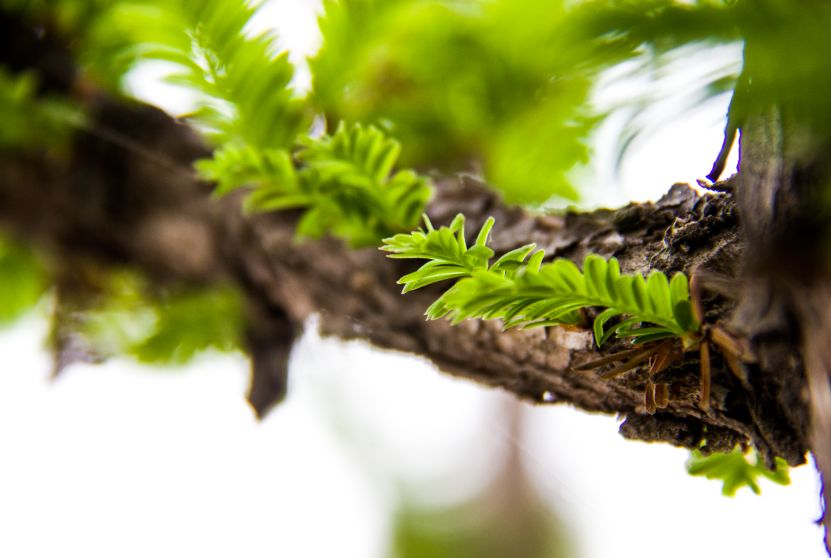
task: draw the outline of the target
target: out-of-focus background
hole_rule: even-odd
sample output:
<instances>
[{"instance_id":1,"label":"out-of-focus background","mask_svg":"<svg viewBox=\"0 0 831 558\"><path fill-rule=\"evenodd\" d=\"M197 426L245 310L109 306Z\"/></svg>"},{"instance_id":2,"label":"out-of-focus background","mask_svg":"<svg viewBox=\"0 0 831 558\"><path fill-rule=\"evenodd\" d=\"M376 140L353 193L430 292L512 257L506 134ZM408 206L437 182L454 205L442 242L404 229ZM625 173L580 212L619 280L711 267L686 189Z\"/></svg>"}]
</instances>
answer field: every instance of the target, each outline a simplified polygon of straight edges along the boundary
<instances>
[{"instance_id":1,"label":"out-of-focus background","mask_svg":"<svg viewBox=\"0 0 831 558\"><path fill-rule=\"evenodd\" d=\"M744 489L733 499L722 497L720 484L686 474L686 450L626 441L618 436L615 417L591 416L563 406L532 407L495 391L447 377L419 359L316 336L314 322L293 352L289 399L259 423L243 399L249 373L243 356L206 353L184 368L152 368L117 359L101 366L75 365L55 381L48 380L51 364L44 348L48 300L38 310L0 336L0 556L169 557L279 556L292 557L455 557L582 558L751 555L758 558L825 556L819 527L818 479L811 464L793 470L791 487L764 483L761 498ZM686 111L689 103L660 89L682 92L712 65L738 60L738 50L721 46L681 59L651 86L658 103L640 117L652 120L616 169L613 147L626 118L610 118L596 136L594 162L579 178L594 185L588 204L614 206L631 199L657 199L673 182L690 181L707 173L720 143L728 98L717 97ZM303 59L317 48L316 3L302 0L272 0L262 12L258 25L275 28L299 69L298 87L309 87ZM139 95L174 112L187 110L190 99L158 82L164 68L146 66L133 74L130 84ZM610 106L642 84L610 75L596 102Z\"/></svg>"}]
</instances>

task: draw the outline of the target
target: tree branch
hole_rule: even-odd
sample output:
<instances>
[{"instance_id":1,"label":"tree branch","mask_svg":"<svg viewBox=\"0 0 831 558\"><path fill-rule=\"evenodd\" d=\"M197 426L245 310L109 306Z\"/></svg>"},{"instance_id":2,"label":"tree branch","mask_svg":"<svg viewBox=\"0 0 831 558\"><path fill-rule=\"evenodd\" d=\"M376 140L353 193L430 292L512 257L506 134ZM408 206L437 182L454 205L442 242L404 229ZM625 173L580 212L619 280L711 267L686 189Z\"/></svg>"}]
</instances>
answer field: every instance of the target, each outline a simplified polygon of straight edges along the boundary
<instances>
[{"instance_id":1,"label":"tree branch","mask_svg":"<svg viewBox=\"0 0 831 558\"><path fill-rule=\"evenodd\" d=\"M136 266L156 283L184 282L198 285L232 281L245 293L248 303L248 350L253 359L252 404L260 414L282 396L288 346L310 316L318 313L323 333L367 341L381 348L406 351L428 358L446 372L509 391L534 403L569 403L588 411L622 414L626 419L620 430L627 437L709 450L729 450L737 443L751 442L770 460L779 455L792 464L803 463L808 439L807 411L785 405L805 384L800 360L778 358L750 366L743 380L732 374L718 353L713 356L712 400L709 411L699 409L699 363L692 353L661 374L660 381L669 384L669 405L652 416L644 408L645 373L636 370L613 380L602 380L596 371L577 371L573 368L597 357L590 330L559 327L503 333L495 322L467 322L454 328L446 321L426 322L422 313L440 291L428 288L402 297L395 280L413 267L410 263L387 259L376 249L350 250L337 238L298 242L294 235L297 214L290 212L243 216L238 195L218 200L211 198L211 186L197 180L190 163L209 153L189 127L152 107L107 96L72 78L52 86L85 107L90 124L73 138L67 158L45 152L0 154L0 225L48 249L63 275L83 265ZM427 211L435 224L447 224L457 212L464 212L474 231L490 214L496 218L492 245L499 253L533 241L551 257L565 257L580 262L588 251L618 258L624 272L703 270L735 282L735 295L742 301L753 283L735 281L744 247L731 194L698 195L686 185L675 185L656 203L632 204L617 210L537 216L507 206L472 177L444 179ZM706 321L726 321L736 301L717 293L705 293ZM778 330L779 348L770 355L798 354L799 340ZM611 343L604 353L621 349Z\"/></svg>"}]
</instances>

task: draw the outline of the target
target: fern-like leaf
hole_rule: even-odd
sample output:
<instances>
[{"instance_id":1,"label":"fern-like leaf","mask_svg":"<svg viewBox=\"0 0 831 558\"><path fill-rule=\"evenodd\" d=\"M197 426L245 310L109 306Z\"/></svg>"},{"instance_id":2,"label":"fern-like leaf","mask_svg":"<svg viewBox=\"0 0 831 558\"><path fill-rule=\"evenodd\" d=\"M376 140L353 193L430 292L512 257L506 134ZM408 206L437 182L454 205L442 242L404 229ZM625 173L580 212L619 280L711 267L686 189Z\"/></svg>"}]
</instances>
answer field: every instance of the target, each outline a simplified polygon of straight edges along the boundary
<instances>
[{"instance_id":1,"label":"fern-like leaf","mask_svg":"<svg viewBox=\"0 0 831 558\"><path fill-rule=\"evenodd\" d=\"M431 192L428 181L410 170L393 171L401 149L399 143L375 127L343 124L332 134L317 138L306 137L309 121L304 99L297 97L290 86L294 73L286 52L279 53L269 33L251 34L251 25L260 3L243 0L126 0L106 10L106 23L131 38L133 61L154 60L173 64L177 69L167 78L197 94L198 107L190 116L217 144L212 158L196 162L200 176L217 184L216 195L223 195L242 187L251 188L243 206L249 211L271 211L294 208L304 210L297 229L299 236L318 237L328 233L344 238L353 246L377 245L379 238L415 227Z\"/></svg>"},{"instance_id":2,"label":"fern-like leaf","mask_svg":"<svg viewBox=\"0 0 831 558\"><path fill-rule=\"evenodd\" d=\"M410 170L392 172L401 149L399 143L377 128L341 123L335 133L318 139L307 138L302 141L302 148L295 156L302 165L300 170L301 182L318 202L333 206L332 222L327 224L327 228L359 245L372 245L386 235L402 230L408 230L415 226L432 192L429 181Z\"/></svg>"},{"instance_id":3,"label":"fern-like leaf","mask_svg":"<svg viewBox=\"0 0 831 558\"><path fill-rule=\"evenodd\" d=\"M191 2L186 0L133 0L117 4L111 12L109 23L133 39L132 57L135 61L152 60L173 63L177 69L169 75L168 80L185 87L199 96L199 108L191 115L218 144L233 142L263 149L288 148L305 125L303 101L296 96L290 86L294 73L286 52L278 53L273 37L267 33L252 35L248 32L259 5L242 0L203 0Z\"/></svg>"},{"instance_id":4,"label":"fern-like leaf","mask_svg":"<svg viewBox=\"0 0 831 558\"><path fill-rule=\"evenodd\" d=\"M301 236L316 237L331 233L346 239L354 246L376 245L383 236L414 228L432 191L428 180L409 170L393 171L400 149L399 143L374 127L341 124L333 135L303 139L299 150L292 155L288 150L275 148L261 149L249 145L241 146L229 144L218 150L212 159L199 161L196 167L203 177L217 183L216 194L223 195L243 186L252 188L245 201L247 211L272 211L291 208L301 208L305 210L297 231Z\"/></svg>"},{"instance_id":5,"label":"fern-like leaf","mask_svg":"<svg viewBox=\"0 0 831 558\"><path fill-rule=\"evenodd\" d=\"M543 263L544 253L531 244L512 250L490 264L493 251L487 247L487 237L493 225L492 217L485 223L473 248L465 247L464 216L458 215L450 226L436 229L426 219L427 229L386 239L382 248L392 258L412 258L430 260L415 271L398 280L407 292L441 281L453 279L459 280L426 311L430 320L447 316L454 322L475 318L503 320L505 327L533 327L557 324L574 324L581 320L580 310L591 307L605 308L595 320L593 329L598 346L613 335L630 338L637 343L672 337L687 338L700 329L692 316L686 276L679 273L670 281L660 271L652 271L646 279L641 274L621 275L618 261L590 254L585 258L582 271L571 261L564 259ZM609 321L620 317L625 317L608 328Z\"/></svg>"}]
</instances>

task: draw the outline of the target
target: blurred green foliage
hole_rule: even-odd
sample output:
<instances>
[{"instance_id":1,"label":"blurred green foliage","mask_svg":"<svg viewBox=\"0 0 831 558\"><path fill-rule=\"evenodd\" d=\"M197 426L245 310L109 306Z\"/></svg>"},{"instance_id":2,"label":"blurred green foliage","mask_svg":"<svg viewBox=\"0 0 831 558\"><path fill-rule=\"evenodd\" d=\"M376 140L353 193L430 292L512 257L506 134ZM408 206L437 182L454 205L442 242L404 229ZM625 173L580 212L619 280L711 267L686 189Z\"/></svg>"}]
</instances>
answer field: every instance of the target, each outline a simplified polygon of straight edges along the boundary
<instances>
[{"instance_id":1,"label":"blurred green foliage","mask_svg":"<svg viewBox=\"0 0 831 558\"><path fill-rule=\"evenodd\" d=\"M591 93L605 69L628 60L649 58L691 42L735 40L738 35L723 2L674 2L669 0L568 2L563 0L325 0L322 22L323 48L311 61L314 82L313 99L330 120L344 119L383 123L403 142L403 163L419 167L482 171L487 183L501 191L508 203L538 203L553 197L576 201L578 194L569 172L588 161L590 134L605 115L593 106Z\"/></svg>"},{"instance_id":2,"label":"blurred green foliage","mask_svg":"<svg viewBox=\"0 0 831 558\"><path fill-rule=\"evenodd\" d=\"M237 292L228 287L205 289L190 289L167 293L156 300L152 308L155 319L152 328L144 338L135 340L129 350L139 361L152 363L182 364L193 358L197 353L209 349L227 352L239 349L242 341L243 321L241 300Z\"/></svg>"},{"instance_id":3,"label":"blurred green foliage","mask_svg":"<svg viewBox=\"0 0 831 558\"><path fill-rule=\"evenodd\" d=\"M0 66L0 144L0 150L20 149L26 150L38 147L61 148L73 128L81 124L83 120L80 111L65 100L51 97L37 97L37 77L30 73L12 75Z\"/></svg>"},{"instance_id":4,"label":"blurred green foliage","mask_svg":"<svg viewBox=\"0 0 831 558\"><path fill-rule=\"evenodd\" d=\"M95 295L75 306L75 312L82 314L75 320L80 324L79 333L94 352L105 357L126 354L142 362L157 364L184 364L201 351L212 349L225 352L240 349L244 324L241 297L236 290L228 286L210 287L176 286L160 290L150 290L143 279L135 273L127 271L113 271L107 273Z\"/></svg>"},{"instance_id":5,"label":"blurred green foliage","mask_svg":"<svg viewBox=\"0 0 831 558\"><path fill-rule=\"evenodd\" d=\"M15 241L4 234L0 239L0 327L9 324L20 317L34 306L43 294L47 285L45 269L42 263L31 248Z\"/></svg>"},{"instance_id":6,"label":"blurred green foliage","mask_svg":"<svg viewBox=\"0 0 831 558\"><path fill-rule=\"evenodd\" d=\"M115 3L97 18L97 25L124 39L116 51L110 50L110 57L117 57L130 67L140 62L159 61L170 63L175 68L167 77L168 81L181 85L198 94L198 109L188 117L202 126L206 134L217 144L227 143L244 144L260 149L289 147L306 126L303 103L289 86L294 73L286 52L279 53L269 33L254 34L249 33L250 21L256 12L255 6L241 0L206 0L195 2L184 1L129 0ZM99 64L106 70L109 64Z\"/></svg>"},{"instance_id":7,"label":"blurred green foliage","mask_svg":"<svg viewBox=\"0 0 831 558\"><path fill-rule=\"evenodd\" d=\"M822 47L831 21L831 6L821 0L628 0L325 0L321 19L322 49L310 62L314 89L306 99L291 91L293 69L284 53L278 53L272 35L249 33L257 5L238 0L165 1L159 0L75 0L35 1L3 0L4 5L34 13L47 13L72 35L72 43L87 70L115 89L123 83L123 74L143 60L167 61L177 68L170 79L199 93L200 107L192 116L220 144L287 150L308 133L312 115L323 114L332 132L340 121L374 124L401 140L403 166L480 173L512 203L540 203L552 197L577 201L579 189L569 177L590 158L590 134L607 115L592 104L593 92L606 69L637 59L639 72L661 64L664 55L695 45L745 41L744 79L737 90L731 110L736 123L765 103L778 102L815 129L831 128L831 109L823 96L831 71ZM728 67L701 82L702 96L718 94L732 87L738 76Z\"/></svg>"},{"instance_id":8,"label":"blurred green foliage","mask_svg":"<svg viewBox=\"0 0 831 558\"><path fill-rule=\"evenodd\" d=\"M595 120L586 108L591 70L571 68L557 30L565 2L526 0L512 2L328 0L321 23L323 48L311 62L314 99L331 121L343 119L383 123L403 142L403 164L427 168L436 166L449 170L467 170L481 164L489 183L502 191L510 202L539 202L554 195L573 200L578 196L565 174L577 163L586 161L589 154L585 139Z\"/></svg>"},{"instance_id":9,"label":"blurred green foliage","mask_svg":"<svg viewBox=\"0 0 831 558\"><path fill-rule=\"evenodd\" d=\"M776 468L772 471L766 467L760 456L755 452L750 453L737 447L730 453L716 453L706 456L697 451L692 452L687 464L687 471L694 476L704 476L705 478L719 480L723 483L722 492L725 496L734 496L739 489L745 486L750 488L756 494L760 494L759 479L764 478L781 485L790 485L789 469L787 464L782 458L776 458Z\"/></svg>"},{"instance_id":10,"label":"blurred green foliage","mask_svg":"<svg viewBox=\"0 0 831 558\"><path fill-rule=\"evenodd\" d=\"M110 35L100 37L98 59L86 58L92 71L120 73L144 61L164 61L176 67L166 78L198 95L198 108L186 117L198 124L217 147L213 157L196 164L204 177L218 183L218 195L245 186L254 187L246 201L247 210L266 211L302 207L305 213L298 226L299 236L318 237L329 232L346 239L353 246L375 245L381 237L414 227L431 193L427 181L409 170L391 174L401 146L374 127L343 126L330 136L309 137L309 112L290 86L294 73L286 52L278 53L271 33L250 34L251 23L258 6L241 0L206 0L198 2L147 0L131 0L107 5L89 2L85 14L98 13L97 17L69 16L62 18L68 21L86 21L88 29L108 29ZM117 71L105 59L119 59Z\"/></svg>"},{"instance_id":11,"label":"blurred green foliage","mask_svg":"<svg viewBox=\"0 0 831 558\"><path fill-rule=\"evenodd\" d=\"M518 502L522 507L507 509L494 508L493 503L486 500L489 493L485 492L480 495L484 501L468 501L444 508L429 508L405 500L396 513L389 558L567 558L575 555L570 548L571 542L563 526L557 523L556 517L539 502ZM488 487L498 494L499 486Z\"/></svg>"},{"instance_id":12,"label":"blurred green foliage","mask_svg":"<svg viewBox=\"0 0 831 558\"><path fill-rule=\"evenodd\" d=\"M736 3L735 19L745 39L744 73L747 78L735 92L741 102L738 108L742 113L741 117L759 112L775 102L787 117L800 122L814 133L828 138L831 134L831 107L827 93L831 87L831 59L827 54L828 31L831 27L831 3L821 0L746 0Z\"/></svg>"}]
</instances>

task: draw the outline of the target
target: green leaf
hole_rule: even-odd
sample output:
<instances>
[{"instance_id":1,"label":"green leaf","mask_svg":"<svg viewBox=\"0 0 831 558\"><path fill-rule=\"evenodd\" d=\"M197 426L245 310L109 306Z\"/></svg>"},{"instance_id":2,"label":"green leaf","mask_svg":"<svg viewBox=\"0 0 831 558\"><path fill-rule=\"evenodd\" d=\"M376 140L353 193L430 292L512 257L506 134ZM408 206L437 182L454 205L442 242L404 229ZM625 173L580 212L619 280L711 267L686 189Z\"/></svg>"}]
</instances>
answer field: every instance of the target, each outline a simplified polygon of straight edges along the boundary
<instances>
[{"instance_id":1,"label":"green leaf","mask_svg":"<svg viewBox=\"0 0 831 558\"><path fill-rule=\"evenodd\" d=\"M0 236L0 326L9 324L16 320L35 305L44 292L46 286L45 273L42 265L31 248L18 243L5 236Z\"/></svg>"},{"instance_id":2,"label":"green leaf","mask_svg":"<svg viewBox=\"0 0 831 558\"><path fill-rule=\"evenodd\" d=\"M599 256L594 254L590 254L585 258L583 267L584 269L586 289L589 295L598 298L608 298L607 286L607 264L606 260Z\"/></svg>"},{"instance_id":3,"label":"green leaf","mask_svg":"<svg viewBox=\"0 0 831 558\"><path fill-rule=\"evenodd\" d=\"M10 74L4 67L0 68L0 149L27 150L38 148L63 148L73 129L83 125L84 118L79 109L66 100L52 97L38 92L38 81L33 73L26 72L15 75Z\"/></svg>"},{"instance_id":4,"label":"green leaf","mask_svg":"<svg viewBox=\"0 0 831 558\"><path fill-rule=\"evenodd\" d=\"M682 273L675 273L673 276L669 286L672 306L674 306L679 302L689 300L689 293L687 277Z\"/></svg>"},{"instance_id":5,"label":"green leaf","mask_svg":"<svg viewBox=\"0 0 831 558\"><path fill-rule=\"evenodd\" d=\"M681 337L690 332L691 321L676 321L690 301L683 298L682 279L674 278L674 292L663 273L654 270L646 281L640 274L621 276L619 264L613 257L608 261L597 255L590 254L584 259L584 273L570 260L558 259L543 265L544 252L538 251L528 259L536 246L526 245L507 252L490 265L489 260L493 253L483 243L492 224L490 218L484 225L475 245L468 249L460 240L464 235L464 218L458 215L449 226L436 229L426 220L429 230L387 238L381 249L390 253L390 257L429 260L420 269L401 278L405 292L446 279L460 279L427 312L429 318L449 317L454 324L468 318L502 319L505 328L577 323L580 318L578 311L590 307L604 308L592 325L598 347L614 335L639 343L671 337ZM607 329L608 321L619 316L624 317ZM677 301L677 312L670 306L673 295Z\"/></svg>"},{"instance_id":6,"label":"green leaf","mask_svg":"<svg viewBox=\"0 0 831 558\"><path fill-rule=\"evenodd\" d=\"M493 250L478 242L469 249L463 241L465 236L464 217L460 213L453 220L450 226L435 229L425 214L424 218L427 230L418 230L406 235L400 234L383 240L381 250L389 252L388 257L400 259L426 259L430 260L415 272L403 276L397 283L405 285L404 293L436 282L452 278L459 278L472 275L475 271L487 269L489 260L493 255ZM479 239L486 238L488 232L493 225L493 221L489 219L483 226L478 235Z\"/></svg>"},{"instance_id":7,"label":"green leaf","mask_svg":"<svg viewBox=\"0 0 831 558\"><path fill-rule=\"evenodd\" d=\"M510 251L498 258L491 268L492 271L499 272L505 272L510 273L516 271L523 263L528 255L536 248L536 244L529 244Z\"/></svg>"},{"instance_id":8,"label":"green leaf","mask_svg":"<svg viewBox=\"0 0 831 558\"><path fill-rule=\"evenodd\" d=\"M608 296L612 299L617 300L619 299L618 288L618 283L621 277L619 264L616 258L610 258L607 263L606 282L605 286Z\"/></svg>"},{"instance_id":9,"label":"green leaf","mask_svg":"<svg viewBox=\"0 0 831 558\"><path fill-rule=\"evenodd\" d=\"M237 291L229 286L198 287L179 285L170 286L162 290L151 290L142 276L126 270L97 271L95 290L81 297L63 299L63 305L69 305L72 319L77 323L73 331L94 354L105 357L121 354L128 354L143 362L180 365L207 349L226 351L236 350L241 346L244 323L242 299Z\"/></svg>"},{"instance_id":10,"label":"green leaf","mask_svg":"<svg viewBox=\"0 0 831 558\"><path fill-rule=\"evenodd\" d=\"M555 283L566 291L576 294L581 294L585 293L585 285L583 276L575 264L569 260L563 259L557 259L552 263L541 268L540 274L543 275L550 270L550 277Z\"/></svg>"},{"instance_id":11,"label":"green leaf","mask_svg":"<svg viewBox=\"0 0 831 558\"><path fill-rule=\"evenodd\" d=\"M302 100L290 89L294 71L286 52L279 52L274 37L269 34L252 35L246 31L258 10L258 5L242 0L204 0L192 3L185 0L157 1L128 0L114 4L106 13L99 26L110 28L133 46L130 59L133 64L151 59L176 64L170 79L196 93L200 107L209 110L196 112L191 116L219 144L235 143L259 149L285 149L291 146L298 134L306 128L307 119Z\"/></svg>"},{"instance_id":12,"label":"green leaf","mask_svg":"<svg viewBox=\"0 0 831 558\"><path fill-rule=\"evenodd\" d=\"M527 263L527 269L529 272L538 273L542 264L542 262L545 256L545 252L541 250L534 253L529 259Z\"/></svg>"},{"instance_id":13,"label":"green leaf","mask_svg":"<svg viewBox=\"0 0 831 558\"><path fill-rule=\"evenodd\" d=\"M776 458L776 468L772 471L766 467L758 453L754 452L749 454L737 447L731 453L715 453L705 457L697 450L692 452L687 463L687 470L690 475L719 480L723 483L722 490L723 495L733 497L740 488L747 486L757 495L761 492L758 481L762 477L781 485L786 485L790 484L789 470L786 462L780 458Z\"/></svg>"},{"instance_id":14,"label":"green leaf","mask_svg":"<svg viewBox=\"0 0 831 558\"><path fill-rule=\"evenodd\" d=\"M654 270L649 273L647 281L647 288L651 305L655 312L659 315L666 318L671 319L673 315L669 283L664 273Z\"/></svg>"},{"instance_id":15,"label":"green leaf","mask_svg":"<svg viewBox=\"0 0 831 558\"><path fill-rule=\"evenodd\" d=\"M670 282L670 290L673 317L683 331L698 331L700 326L694 316L690 299L687 277L681 273L676 273Z\"/></svg>"},{"instance_id":16,"label":"green leaf","mask_svg":"<svg viewBox=\"0 0 831 558\"><path fill-rule=\"evenodd\" d=\"M486 247L490 232L496 220L492 217L488 217L477 236L475 244L478 246Z\"/></svg>"},{"instance_id":17,"label":"green leaf","mask_svg":"<svg viewBox=\"0 0 831 558\"><path fill-rule=\"evenodd\" d=\"M377 244L378 240L392 233L414 227L432 192L429 182L412 171L402 171L389 176L398 150L396 142L374 127L350 126L341 123L335 135L303 139L301 149L292 155L287 149L258 147L250 144L227 144L215 151L212 158L196 162L196 167L203 178L217 183L215 195L224 195L245 186L250 190L244 204L245 211L255 212L300 208L307 209L298 226L298 235L316 238L328 233L340 236L356 247Z\"/></svg>"},{"instance_id":18,"label":"green leaf","mask_svg":"<svg viewBox=\"0 0 831 558\"><path fill-rule=\"evenodd\" d=\"M112 5L105 22L132 41L134 61L161 60L177 66L169 78L196 93L200 107L189 116L219 147L211 159L196 163L200 176L217 184L216 195L224 195L244 186L251 189L244 206L247 211L271 211L292 208L307 208L298 230L300 236L319 237L329 232L343 238L353 246L375 245L384 236L412 229L432 193L429 180L409 170L393 173L401 148L399 143L376 127L340 123L334 134L306 138L312 112L306 109L306 101L295 94L291 85L294 74L287 52L279 52L272 34L253 35L248 31L260 5L242 0L162 1L156 0L129 0Z\"/></svg>"},{"instance_id":19,"label":"green leaf","mask_svg":"<svg viewBox=\"0 0 831 558\"><path fill-rule=\"evenodd\" d=\"M243 326L241 301L237 293L229 288L187 290L168 294L160 299L155 307L156 321L148 335L144 339L136 340L127 351L142 362L182 364L192 359L196 354L210 348L225 352L238 349L240 345Z\"/></svg>"},{"instance_id":20,"label":"green leaf","mask_svg":"<svg viewBox=\"0 0 831 558\"><path fill-rule=\"evenodd\" d=\"M451 265L439 265L424 269L430 264L427 264L415 272L404 276L397 283L405 285L402 293L406 293L410 291L418 289L431 284L449 279L464 277L469 275L469 270L462 267Z\"/></svg>"},{"instance_id":21,"label":"green leaf","mask_svg":"<svg viewBox=\"0 0 831 558\"><path fill-rule=\"evenodd\" d=\"M398 143L375 127L351 126L341 123L334 135L316 139L304 138L302 148L295 156L304 166L301 172L302 190L310 193L317 199L326 197L332 208L333 229L337 228L354 245L364 245L354 241L359 236L366 238L366 243L373 244L391 233L413 228L433 191L428 180L411 171L402 171L390 176L399 150ZM344 228L349 222L361 229L351 233L352 226Z\"/></svg>"},{"instance_id":22,"label":"green leaf","mask_svg":"<svg viewBox=\"0 0 831 558\"><path fill-rule=\"evenodd\" d=\"M695 318L692 308L691 302L688 300L681 300L676 302L673 308L673 316L676 322L682 331L691 332L695 332L699 330L700 326Z\"/></svg>"},{"instance_id":23,"label":"green leaf","mask_svg":"<svg viewBox=\"0 0 831 558\"><path fill-rule=\"evenodd\" d=\"M643 344L655 341L677 337L677 334L671 330L661 327L645 327L627 331L626 336L631 338L631 344L636 345Z\"/></svg>"},{"instance_id":24,"label":"green leaf","mask_svg":"<svg viewBox=\"0 0 831 558\"><path fill-rule=\"evenodd\" d=\"M644 313L650 313L654 310L649 303L649 296L645 280L642 275L637 274L633 276L629 286L631 290L631 299L634 303L633 306L644 311Z\"/></svg>"},{"instance_id":25,"label":"green leaf","mask_svg":"<svg viewBox=\"0 0 831 558\"><path fill-rule=\"evenodd\" d=\"M618 316L622 313L620 310L613 308L608 308L599 315L596 318L593 325L593 330L597 346L600 347L607 338L604 332L604 327L607 321L614 317Z\"/></svg>"}]
</instances>

